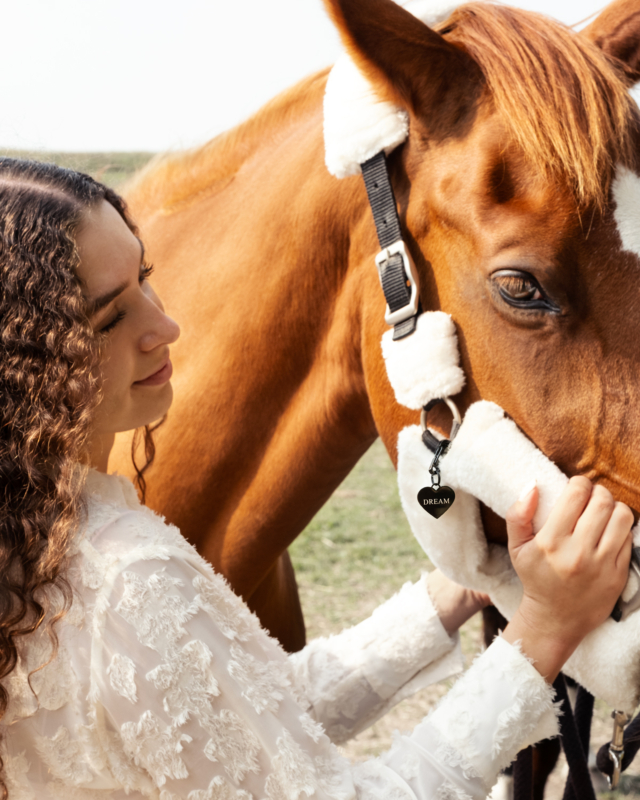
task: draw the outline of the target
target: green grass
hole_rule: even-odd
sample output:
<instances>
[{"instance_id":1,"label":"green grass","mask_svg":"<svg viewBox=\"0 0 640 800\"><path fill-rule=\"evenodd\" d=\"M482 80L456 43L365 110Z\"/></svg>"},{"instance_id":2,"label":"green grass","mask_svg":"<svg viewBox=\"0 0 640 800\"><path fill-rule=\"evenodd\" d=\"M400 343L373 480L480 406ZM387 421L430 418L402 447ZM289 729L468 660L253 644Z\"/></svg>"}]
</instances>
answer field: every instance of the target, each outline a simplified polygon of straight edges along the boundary
<instances>
[{"instance_id":1,"label":"green grass","mask_svg":"<svg viewBox=\"0 0 640 800\"><path fill-rule=\"evenodd\" d=\"M381 599L391 595L407 580L416 580L429 563L411 532L401 507L396 486L395 471L381 442L377 441L310 524L289 549L301 589L309 636L336 630L358 621L370 613Z\"/></svg>"}]
</instances>

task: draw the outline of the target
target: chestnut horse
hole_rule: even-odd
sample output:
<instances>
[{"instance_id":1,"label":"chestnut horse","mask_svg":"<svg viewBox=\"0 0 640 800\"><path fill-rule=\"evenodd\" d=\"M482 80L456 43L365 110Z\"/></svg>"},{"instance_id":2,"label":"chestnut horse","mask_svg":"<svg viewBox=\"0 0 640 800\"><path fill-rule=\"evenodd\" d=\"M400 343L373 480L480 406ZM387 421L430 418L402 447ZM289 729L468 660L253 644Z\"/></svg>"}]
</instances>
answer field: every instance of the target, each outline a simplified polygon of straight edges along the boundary
<instances>
[{"instance_id":1,"label":"chestnut horse","mask_svg":"<svg viewBox=\"0 0 640 800\"><path fill-rule=\"evenodd\" d=\"M632 231L640 200L640 127L627 88L640 77L640 0L617 0L581 34L534 13L481 3L463 5L443 24L432 30L391 0L326 0L348 51L379 94L409 112L409 139L388 158L404 234L419 272L422 308L450 312L457 326L467 386L455 400L462 410L480 397L497 402L566 474L585 474L640 510L640 348L633 344L640 328L640 236ZM175 402L157 437L157 455L148 475L148 503L170 519L226 577L289 651L302 647L306 634L287 548L379 435L394 460L398 432L418 417L395 401L381 356L385 304L373 261L379 248L362 178L336 180L324 166L322 103L327 71L312 76L275 99L246 123L193 151L165 156L148 166L128 189L128 200L155 269L155 286L183 332L173 351ZM504 542L503 521L485 512L487 536ZM127 472L127 441L114 455L112 466Z\"/></svg>"}]
</instances>

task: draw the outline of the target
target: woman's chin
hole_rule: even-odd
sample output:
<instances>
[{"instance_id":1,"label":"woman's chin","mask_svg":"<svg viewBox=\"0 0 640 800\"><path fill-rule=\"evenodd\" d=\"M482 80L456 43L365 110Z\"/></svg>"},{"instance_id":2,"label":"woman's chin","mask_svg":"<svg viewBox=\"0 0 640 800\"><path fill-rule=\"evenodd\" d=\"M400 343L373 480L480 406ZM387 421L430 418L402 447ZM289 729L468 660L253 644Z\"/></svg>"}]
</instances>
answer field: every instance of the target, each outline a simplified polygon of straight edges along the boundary
<instances>
[{"instance_id":1,"label":"woman's chin","mask_svg":"<svg viewBox=\"0 0 640 800\"><path fill-rule=\"evenodd\" d=\"M132 422L135 420L135 424L130 424L121 430L131 430L154 424L163 418L168 412L173 400L173 389L170 380L160 386L149 387L145 387L144 397L136 396L136 413L131 415Z\"/></svg>"}]
</instances>

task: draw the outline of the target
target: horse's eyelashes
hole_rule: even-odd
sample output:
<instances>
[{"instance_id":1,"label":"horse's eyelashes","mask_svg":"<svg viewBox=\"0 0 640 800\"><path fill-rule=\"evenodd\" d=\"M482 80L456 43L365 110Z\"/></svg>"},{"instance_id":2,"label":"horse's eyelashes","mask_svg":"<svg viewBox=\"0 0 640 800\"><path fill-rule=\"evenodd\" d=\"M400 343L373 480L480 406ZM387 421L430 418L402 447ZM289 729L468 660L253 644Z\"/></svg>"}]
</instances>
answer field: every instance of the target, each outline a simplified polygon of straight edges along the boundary
<instances>
[{"instance_id":1,"label":"horse's eyelashes","mask_svg":"<svg viewBox=\"0 0 640 800\"><path fill-rule=\"evenodd\" d=\"M506 276L501 282L501 289L509 296L520 301L538 299L542 296L537 284L523 276L514 276Z\"/></svg>"},{"instance_id":2,"label":"horse's eyelashes","mask_svg":"<svg viewBox=\"0 0 640 800\"><path fill-rule=\"evenodd\" d=\"M548 311L557 313L561 309L550 300L540 286L537 280L529 273L518 270L500 270L492 275L492 279L502 300L512 307L527 310Z\"/></svg>"}]
</instances>

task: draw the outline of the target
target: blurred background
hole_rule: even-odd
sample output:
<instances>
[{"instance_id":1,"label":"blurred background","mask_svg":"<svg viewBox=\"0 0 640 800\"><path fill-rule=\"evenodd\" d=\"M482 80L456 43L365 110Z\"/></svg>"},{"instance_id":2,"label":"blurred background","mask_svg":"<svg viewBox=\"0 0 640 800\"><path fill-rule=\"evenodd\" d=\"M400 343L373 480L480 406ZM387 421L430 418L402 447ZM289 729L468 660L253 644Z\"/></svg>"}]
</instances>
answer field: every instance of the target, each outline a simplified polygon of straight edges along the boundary
<instances>
[{"instance_id":1,"label":"blurred background","mask_svg":"<svg viewBox=\"0 0 640 800\"><path fill-rule=\"evenodd\" d=\"M75 151L157 151L200 143L242 120L278 92L308 74L332 63L341 49L338 38L320 0L131 0L23 0L2 4L3 41L0 50L0 147L26 150ZM602 0L525 0L511 4L538 10L573 25L602 8Z\"/></svg>"}]
</instances>

